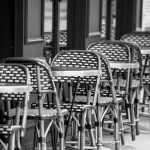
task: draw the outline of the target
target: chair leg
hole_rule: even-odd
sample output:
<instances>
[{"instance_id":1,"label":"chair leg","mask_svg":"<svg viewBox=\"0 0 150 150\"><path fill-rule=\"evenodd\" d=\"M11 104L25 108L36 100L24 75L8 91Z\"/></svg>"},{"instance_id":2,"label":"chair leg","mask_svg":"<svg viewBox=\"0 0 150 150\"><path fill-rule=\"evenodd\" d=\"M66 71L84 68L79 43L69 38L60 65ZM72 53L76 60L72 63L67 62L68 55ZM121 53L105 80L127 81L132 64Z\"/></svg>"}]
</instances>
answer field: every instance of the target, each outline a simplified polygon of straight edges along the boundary
<instances>
[{"instance_id":1,"label":"chair leg","mask_svg":"<svg viewBox=\"0 0 150 150\"><path fill-rule=\"evenodd\" d=\"M40 137L39 141L40 140L39 144L40 150L46 150L46 138L44 134L44 128L45 130L44 124L44 120L40 120L40 135L39 139Z\"/></svg>"},{"instance_id":2,"label":"chair leg","mask_svg":"<svg viewBox=\"0 0 150 150\"><path fill-rule=\"evenodd\" d=\"M136 135L139 135L139 94L138 96L139 91L138 89L137 94L137 98L135 100L135 120L136 118L135 123L136 131Z\"/></svg>"},{"instance_id":3,"label":"chair leg","mask_svg":"<svg viewBox=\"0 0 150 150\"><path fill-rule=\"evenodd\" d=\"M87 111L84 111L81 115L80 121L80 125L79 129L80 135L79 148L79 150L85 150L85 127L86 115Z\"/></svg>"},{"instance_id":4,"label":"chair leg","mask_svg":"<svg viewBox=\"0 0 150 150\"><path fill-rule=\"evenodd\" d=\"M120 150L120 142L119 144L120 140L120 136L119 131L120 131L119 120L119 115L120 117L118 105L114 106L116 107L114 111L116 111L116 116L114 116L114 131L115 145L115 150Z\"/></svg>"},{"instance_id":5,"label":"chair leg","mask_svg":"<svg viewBox=\"0 0 150 150\"><path fill-rule=\"evenodd\" d=\"M14 150L15 146L15 132L13 132L9 138L8 145L8 149L6 150Z\"/></svg>"},{"instance_id":6,"label":"chair leg","mask_svg":"<svg viewBox=\"0 0 150 150\"><path fill-rule=\"evenodd\" d=\"M95 147L96 145L95 144L95 140L92 127L91 116L91 110L88 110L87 113L87 127L88 131L91 144L91 146Z\"/></svg>"},{"instance_id":7,"label":"chair leg","mask_svg":"<svg viewBox=\"0 0 150 150\"><path fill-rule=\"evenodd\" d=\"M65 146L64 135L64 123L59 123L60 130L59 137L60 146L60 150L65 150Z\"/></svg>"},{"instance_id":8,"label":"chair leg","mask_svg":"<svg viewBox=\"0 0 150 150\"><path fill-rule=\"evenodd\" d=\"M120 129L119 127L120 132L120 136L122 145L125 145L124 133L124 129L122 128L124 128L122 115L121 112L121 107L120 105L119 112L119 121Z\"/></svg>"},{"instance_id":9,"label":"chair leg","mask_svg":"<svg viewBox=\"0 0 150 150\"><path fill-rule=\"evenodd\" d=\"M5 144L0 138L0 149L3 150L7 150L7 144Z\"/></svg>"},{"instance_id":10,"label":"chair leg","mask_svg":"<svg viewBox=\"0 0 150 150\"><path fill-rule=\"evenodd\" d=\"M77 140L78 136L78 127L77 122L73 119L72 118L71 131L71 139L72 141ZM75 118L78 118L79 121L79 114L74 114Z\"/></svg>"},{"instance_id":11,"label":"chair leg","mask_svg":"<svg viewBox=\"0 0 150 150\"><path fill-rule=\"evenodd\" d=\"M130 122L131 130L131 136L133 141L135 141L135 126L134 113L134 105L132 103L130 106L130 114L131 124Z\"/></svg>"},{"instance_id":12,"label":"chair leg","mask_svg":"<svg viewBox=\"0 0 150 150\"><path fill-rule=\"evenodd\" d=\"M102 133L103 135L102 130L102 116L104 108L100 106L98 106L97 111L97 150L102 150Z\"/></svg>"},{"instance_id":13,"label":"chair leg","mask_svg":"<svg viewBox=\"0 0 150 150\"><path fill-rule=\"evenodd\" d=\"M20 141L21 139L19 130L16 134L16 146L15 150L21 150L21 145Z\"/></svg>"},{"instance_id":14,"label":"chair leg","mask_svg":"<svg viewBox=\"0 0 150 150\"><path fill-rule=\"evenodd\" d=\"M36 126L34 127L34 131L33 144L33 150L35 150L38 144L38 136L36 130Z\"/></svg>"}]
</instances>

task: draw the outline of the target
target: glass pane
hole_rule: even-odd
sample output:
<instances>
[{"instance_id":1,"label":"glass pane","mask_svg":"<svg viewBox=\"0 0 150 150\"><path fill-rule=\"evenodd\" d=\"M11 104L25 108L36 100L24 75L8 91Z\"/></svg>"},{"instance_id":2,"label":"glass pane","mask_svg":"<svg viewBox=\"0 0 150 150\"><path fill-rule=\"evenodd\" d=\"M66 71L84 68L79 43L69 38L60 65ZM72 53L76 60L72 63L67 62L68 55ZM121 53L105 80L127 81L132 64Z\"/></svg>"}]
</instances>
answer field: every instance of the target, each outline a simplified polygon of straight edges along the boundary
<instances>
[{"instance_id":1,"label":"glass pane","mask_svg":"<svg viewBox=\"0 0 150 150\"><path fill-rule=\"evenodd\" d=\"M45 7L44 20L44 32L52 32L52 1L48 0L45 0Z\"/></svg>"},{"instance_id":2,"label":"glass pane","mask_svg":"<svg viewBox=\"0 0 150 150\"><path fill-rule=\"evenodd\" d=\"M66 30L67 28L67 0L62 0L60 3L60 30Z\"/></svg>"},{"instance_id":3,"label":"glass pane","mask_svg":"<svg viewBox=\"0 0 150 150\"><path fill-rule=\"evenodd\" d=\"M102 29L101 30L102 34L102 38L106 38L106 34L107 30L106 32L107 28L106 30L106 24L107 10L107 1L109 0L103 0L102 2L103 6L102 7ZM111 32L111 39L114 39L115 38L115 34L116 20L116 0L113 0L112 3L112 17Z\"/></svg>"},{"instance_id":4,"label":"glass pane","mask_svg":"<svg viewBox=\"0 0 150 150\"><path fill-rule=\"evenodd\" d=\"M44 22L44 32L52 32L52 8L53 10L52 5L52 1L50 0L45 0L45 7ZM62 0L60 3L60 30L66 30L67 28L67 0Z\"/></svg>"},{"instance_id":5,"label":"glass pane","mask_svg":"<svg viewBox=\"0 0 150 150\"><path fill-rule=\"evenodd\" d=\"M143 0L143 6L142 19L142 30L146 31L150 31L150 0Z\"/></svg>"},{"instance_id":6,"label":"glass pane","mask_svg":"<svg viewBox=\"0 0 150 150\"><path fill-rule=\"evenodd\" d=\"M90 0L90 4L89 15L89 32L91 33L95 32L99 32L100 28L99 30L100 24L99 26L100 20L99 16L100 10L100 0L94 0L96 1Z\"/></svg>"}]
</instances>

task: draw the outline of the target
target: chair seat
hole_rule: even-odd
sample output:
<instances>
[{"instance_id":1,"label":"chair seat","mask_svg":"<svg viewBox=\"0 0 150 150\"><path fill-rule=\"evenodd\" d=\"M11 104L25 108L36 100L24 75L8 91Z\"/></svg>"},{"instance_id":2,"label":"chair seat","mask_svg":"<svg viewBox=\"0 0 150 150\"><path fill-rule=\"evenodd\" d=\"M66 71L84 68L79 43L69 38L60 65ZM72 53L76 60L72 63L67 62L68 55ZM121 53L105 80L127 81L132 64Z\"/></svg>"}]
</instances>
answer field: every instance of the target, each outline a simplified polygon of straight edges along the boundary
<instances>
[{"instance_id":1,"label":"chair seat","mask_svg":"<svg viewBox=\"0 0 150 150\"><path fill-rule=\"evenodd\" d=\"M88 105L84 104L86 105L80 104L75 103L73 107L73 112L83 112L88 109L94 109L95 107L91 105ZM71 108L71 103L64 103L61 105L61 109L66 109L70 110Z\"/></svg>"},{"instance_id":2,"label":"chair seat","mask_svg":"<svg viewBox=\"0 0 150 150\"><path fill-rule=\"evenodd\" d=\"M125 90L116 90L116 97L118 97L119 98L124 96L125 94ZM107 91L103 91L105 90L101 91L101 97L112 97L112 93L110 93Z\"/></svg>"},{"instance_id":3,"label":"chair seat","mask_svg":"<svg viewBox=\"0 0 150 150\"><path fill-rule=\"evenodd\" d=\"M89 105L86 104L87 101L86 96L76 96L74 105L73 110L73 112L82 112L86 110L87 109L95 109L94 105L93 107L92 105L93 103L93 98L91 98L92 100L91 100ZM103 96L99 98L101 99L100 101L100 105L107 105L112 104L113 100L113 98L111 97L107 97ZM65 109L69 110L71 107L71 103L69 102L65 102L61 104L61 108L62 110ZM121 94L118 94L117 101L119 103L123 102L122 101L122 97L121 97L123 93L119 93ZM35 109L36 108L37 110L38 106L38 103L34 102L35 103L32 103L31 107ZM43 107L48 108L48 104L46 102L45 104L44 102ZM51 103L50 106L52 105Z\"/></svg>"},{"instance_id":4,"label":"chair seat","mask_svg":"<svg viewBox=\"0 0 150 150\"><path fill-rule=\"evenodd\" d=\"M16 131L18 131L22 129L22 127L18 125L19 126L15 125L14 126L12 125L10 126L6 124L5 126L5 124L1 124L0 127L0 134L4 134L8 135L9 133L9 135Z\"/></svg>"},{"instance_id":5,"label":"chair seat","mask_svg":"<svg viewBox=\"0 0 150 150\"><path fill-rule=\"evenodd\" d=\"M47 119L57 118L58 117L57 110L55 109L43 109L42 112L42 118ZM28 109L27 116L28 119L32 119L40 117L39 116L39 109L35 108L37 109ZM16 114L15 109L12 109L10 112L9 116L8 117L10 118L14 118ZM62 115L64 115L68 114L68 110L66 109L62 109L61 111ZM22 117L23 113L23 111L21 108L21 113L20 113Z\"/></svg>"},{"instance_id":6,"label":"chair seat","mask_svg":"<svg viewBox=\"0 0 150 150\"><path fill-rule=\"evenodd\" d=\"M150 78L148 77L144 77L143 75L143 82L141 82L145 85L149 85L150 83Z\"/></svg>"},{"instance_id":7,"label":"chair seat","mask_svg":"<svg viewBox=\"0 0 150 150\"><path fill-rule=\"evenodd\" d=\"M114 103L113 102L113 98L111 97L100 97L100 105L106 105ZM118 96L117 101L117 103L121 103L123 100L120 96L120 99Z\"/></svg>"},{"instance_id":8,"label":"chair seat","mask_svg":"<svg viewBox=\"0 0 150 150\"><path fill-rule=\"evenodd\" d=\"M101 105L105 105L113 102L113 98L112 97L108 97L102 96L100 98L100 103ZM86 97L82 96L77 96L76 98L76 102L81 103L83 103L83 100L86 101ZM117 102L119 102L119 104L122 100L121 96L120 98L119 96L117 99ZM89 103L92 105L93 101L93 100ZM83 99L82 100L82 101L79 100ZM122 94L121 92L120 94ZM93 99L93 98L92 97L92 99Z\"/></svg>"},{"instance_id":9,"label":"chair seat","mask_svg":"<svg viewBox=\"0 0 150 150\"><path fill-rule=\"evenodd\" d=\"M138 78L137 80L135 79L133 80L132 81L132 88L139 87L140 85L140 80Z\"/></svg>"}]
</instances>

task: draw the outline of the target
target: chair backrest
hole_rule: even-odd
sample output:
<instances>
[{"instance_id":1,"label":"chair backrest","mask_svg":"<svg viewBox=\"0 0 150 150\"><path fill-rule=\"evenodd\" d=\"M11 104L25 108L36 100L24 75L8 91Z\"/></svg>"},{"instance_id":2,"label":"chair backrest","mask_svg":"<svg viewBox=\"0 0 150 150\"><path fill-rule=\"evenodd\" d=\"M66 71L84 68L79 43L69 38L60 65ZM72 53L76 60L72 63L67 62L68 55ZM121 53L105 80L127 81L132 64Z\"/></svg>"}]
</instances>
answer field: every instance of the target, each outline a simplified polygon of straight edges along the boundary
<instances>
[{"instance_id":1,"label":"chair backrest","mask_svg":"<svg viewBox=\"0 0 150 150\"><path fill-rule=\"evenodd\" d=\"M31 79L31 83L33 90L32 92L35 93L39 94L42 93L56 92L55 86L52 78L52 74L51 70L49 66L46 62L44 58L29 58L17 57L13 57L11 58L7 58L2 61L5 63L16 63L25 65L28 69L30 74Z\"/></svg>"},{"instance_id":2,"label":"chair backrest","mask_svg":"<svg viewBox=\"0 0 150 150\"><path fill-rule=\"evenodd\" d=\"M1 86L5 85L9 86L9 85L13 86L12 85L16 86L23 85L29 85L30 83L30 77L28 69L24 66L20 64L5 64L1 63L0 66L0 84ZM23 119L20 122L21 127L25 129L26 123L26 117L25 115L27 111L27 105L29 98L29 93L1 93L0 95L0 99L1 107L0 105L1 112L3 112L0 116L4 118L0 118L0 119L2 122L0 123L7 123L7 122L11 116L12 115L10 112L12 108L13 110L13 107L15 112L16 104L17 102L24 104L22 105L21 105L24 111Z\"/></svg>"},{"instance_id":3,"label":"chair backrest","mask_svg":"<svg viewBox=\"0 0 150 150\"><path fill-rule=\"evenodd\" d=\"M54 58L51 65L53 67L60 67L64 68L64 70L68 68L74 68L77 70L85 69L90 70L100 70L100 59L97 53L84 50L70 50L66 51L62 51L57 54ZM82 85L86 83L87 84L93 85L94 89L97 83L97 75L90 76L87 74L86 73L84 77L80 77L80 81L79 81ZM78 78L76 74L75 76L67 76L55 77L55 81L58 82L77 82ZM85 94L87 93L85 88L80 86L80 88L78 88L78 90L77 94ZM93 90L93 91L94 92L96 90ZM100 74L99 75L100 77Z\"/></svg>"},{"instance_id":4,"label":"chair backrest","mask_svg":"<svg viewBox=\"0 0 150 150\"><path fill-rule=\"evenodd\" d=\"M134 32L127 34L126 34L123 36L122 36L120 40L127 41L132 43L136 43L138 46L143 47L150 47L150 32L142 32L138 31L140 32Z\"/></svg>"},{"instance_id":5,"label":"chair backrest","mask_svg":"<svg viewBox=\"0 0 150 150\"><path fill-rule=\"evenodd\" d=\"M95 51L104 55L105 55L110 62L121 62L127 63L131 62L131 56L129 47L125 44L119 41L115 40L108 40L98 43L94 43L88 46L86 50ZM121 69L113 68L112 69L113 78L115 83L115 88L119 90L122 89L127 91L127 88L129 84L129 70L125 69ZM121 79L122 83L120 81ZM123 82L124 81L126 82Z\"/></svg>"},{"instance_id":6,"label":"chair backrest","mask_svg":"<svg viewBox=\"0 0 150 150\"><path fill-rule=\"evenodd\" d=\"M51 66L54 67L66 67L79 69L79 70L83 68L83 69L92 70L100 70L100 60L97 54L96 53L83 50L69 50L67 51L62 51L55 56L52 62ZM59 79L63 82L65 80L67 80L67 82L73 81L74 82L77 78L77 76L71 77L70 78L69 76L64 78L64 76L62 80L58 76L57 79L58 81ZM82 80L84 82L95 82L94 77L86 76L83 78L79 79Z\"/></svg>"},{"instance_id":7,"label":"chair backrest","mask_svg":"<svg viewBox=\"0 0 150 150\"><path fill-rule=\"evenodd\" d=\"M109 61L117 61L126 62L130 62L130 58L131 59L129 50L127 46L119 41L113 41L109 40L111 41L103 41L99 43L94 43L88 46L87 49L88 50L99 52L105 55Z\"/></svg>"},{"instance_id":8,"label":"chair backrest","mask_svg":"<svg viewBox=\"0 0 150 150\"><path fill-rule=\"evenodd\" d=\"M136 45L140 47L138 48L147 47L145 48L150 48L150 32L144 32L140 31L142 32L138 31L140 32L134 32L127 34L126 34L123 36L122 36L120 40L127 42L129 42L133 44L136 43L134 44L138 44ZM141 61L146 59L146 55L144 54L142 54L141 59L143 60L139 60L144 64L144 60L143 62ZM145 69L143 69L143 72L145 72Z\"/></svg>"},{"instance_id":9,"label":"chair backrest","mask_svg":"<svg viewBox=\"0 0 150 150\"><path fill-rule=\"evenodd\" d=\"M7 58L2 61L5 63L17 63L25 65L28 69L30 74L31 80L31 85L33 89L32 93L34 93L38 95L39 107L40 113L43 108L43 105L46 94L53 93L55 98L55 100L53 101L56 105L57 111L58 109L58 114L61 114L59 101L58 98L57 91L54 83L52 74L51 70L49 66L44 58L29 58L17 57L13 57L11 58ZM51 108L53 105L50 106L50 107Z\"/></svg>"},{"instance_id":10,"label":"chair backrest","mask_svg":"<svg viewBox=\"0 0 150 150\"><path fill-rule=\"evenodd\" d=\"M115 88L114 81L112 73L112 68L111 70L110 64L106 56L100 53L98 53L101 61L101 66L102 72L100 80L101 81L100 84L102 86L99 86L103 89L100 89L101 96L107 96L105 97L112 95L113 97L113 99L116 103L116 97Z\"/></svg>"}]
</instances>

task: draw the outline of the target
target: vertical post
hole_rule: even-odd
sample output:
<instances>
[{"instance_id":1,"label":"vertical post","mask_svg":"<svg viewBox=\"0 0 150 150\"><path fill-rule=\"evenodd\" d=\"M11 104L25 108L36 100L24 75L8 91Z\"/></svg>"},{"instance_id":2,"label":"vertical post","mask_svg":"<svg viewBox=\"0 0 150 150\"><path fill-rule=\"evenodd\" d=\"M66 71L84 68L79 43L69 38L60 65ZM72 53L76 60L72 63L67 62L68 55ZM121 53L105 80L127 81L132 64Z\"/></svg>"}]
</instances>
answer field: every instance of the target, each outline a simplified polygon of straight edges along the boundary
<instances>
[{"instance_id":1,"label":"vertical post","mask_svg":"<svg viewBox=\"0 0 150 150\"><path fill-rule=\"evenodd\" d=\"M124 34L127 34L133 31L135 31L136 23L136 2L137 0L119 0L115 1L117 2L116 23L116 35L115 35L117 40L121 38Z\"/></svg>"},{"instance_id":2,"label":"vertical post","mask_svg":"<svg viewBox=\"0 0 150 150\"><path fill-rule=\"evenodd\" d=\"M53 59L55 55L59 52L59 33L60 17L60 0L52 0L52 48L53 46L52 52L52 56L51 54L52 59ZM57 150L57 145L56 143L57 139L57 135L56 130L54 126L53 125L51 129L52 139L52 145L54 150Z\"/></svg>"},{"instance_id":3,"label":"vertical post","mask_svg":"<svg viewBox=\"0 0 150 150\"><path fill-rule=\"evenodd\" d=\"M110 40L111 38L111 32L112 18L112 0L107 0L107 7L106 11L107 9L106 16L107 14L106 21L106 40Z\"/></svg>"},{"instance_id":4,"label":"vertical post","mask_svg":"<svg viewBox=\"0 0 150 150\"><path fill-rule=\"evenodd\" d=\"M53 7L52 14L52 42L53 46L52 55L52 59L59 51L59 31L60 17L60 3L59 5L60 0L52 0L52 9Z\"/></svg>"}]
</instances>

